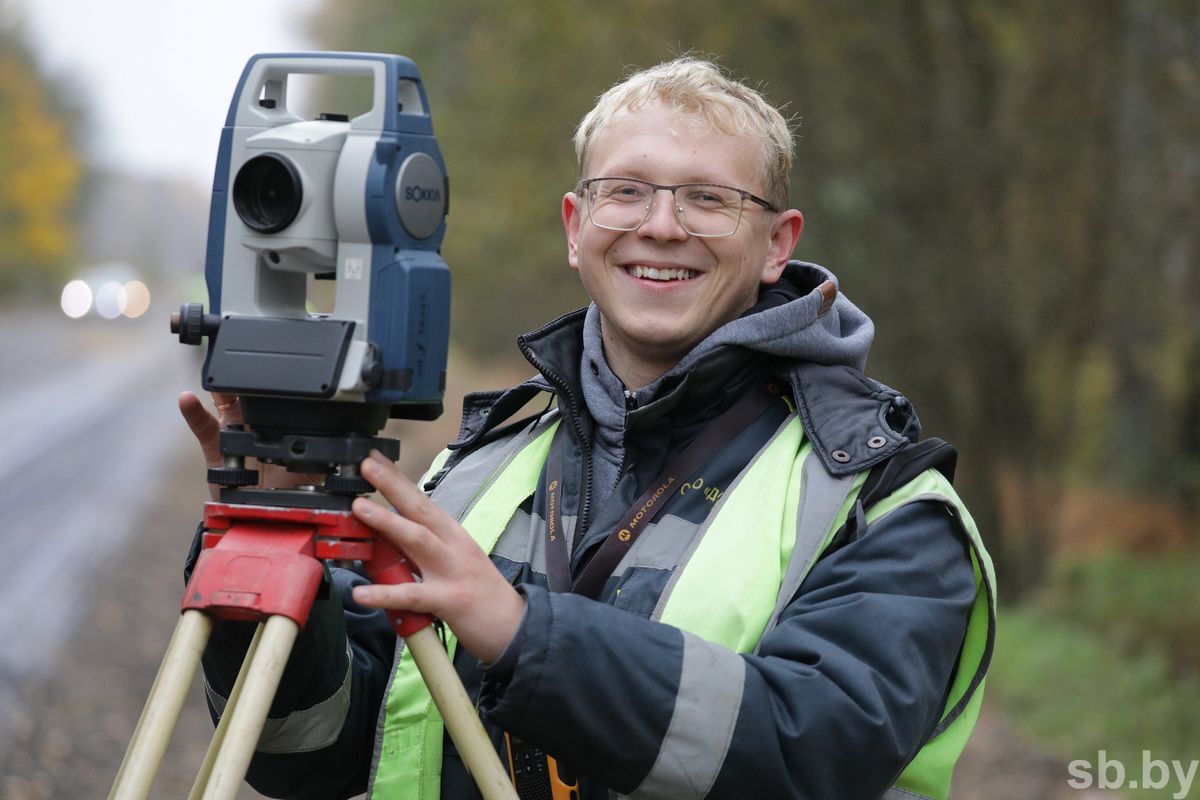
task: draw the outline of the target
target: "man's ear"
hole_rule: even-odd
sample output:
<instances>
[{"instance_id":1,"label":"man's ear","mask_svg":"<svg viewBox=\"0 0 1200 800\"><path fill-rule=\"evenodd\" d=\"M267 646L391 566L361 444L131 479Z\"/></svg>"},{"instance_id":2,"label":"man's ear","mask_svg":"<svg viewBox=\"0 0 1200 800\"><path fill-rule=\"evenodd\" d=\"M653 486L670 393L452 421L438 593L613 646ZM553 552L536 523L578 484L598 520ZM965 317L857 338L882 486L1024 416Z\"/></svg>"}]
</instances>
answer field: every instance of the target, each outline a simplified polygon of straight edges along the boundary
<instances>
[{"instance_id":1,"label":"man's ear","mask_svg":"<svg viewBox=\"0 0 1200 800\"><path fill-rule=\"evenodd\" d=\"M761 280L762 284L773 284L778 281L801 236L804 222L802 213L795 209L789 209L780 213L774 221L770 233L770 238Z\"/></svg>"},{"instance_id":2,"label":"man's ear","mask_svg":"<svg viewBox=\"0 0 1200 800\"><path fill-rule=\"evenodd\" d=\"M583 218L583 212L581 198L574 192L568 192L563 197L561 210L568 248L568 262L571 268L577 271L579 270L578 246L578 239Z\"/></svg>"}]
</instances>

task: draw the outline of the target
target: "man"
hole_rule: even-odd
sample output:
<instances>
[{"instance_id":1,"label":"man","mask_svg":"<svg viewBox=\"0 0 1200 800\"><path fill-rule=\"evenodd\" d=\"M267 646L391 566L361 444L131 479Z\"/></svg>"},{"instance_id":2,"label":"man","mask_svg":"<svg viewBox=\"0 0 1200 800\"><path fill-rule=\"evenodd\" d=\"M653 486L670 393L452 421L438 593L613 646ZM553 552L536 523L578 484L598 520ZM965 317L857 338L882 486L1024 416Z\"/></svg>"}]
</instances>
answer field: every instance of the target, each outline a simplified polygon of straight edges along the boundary
<instances>
[{"instance_id":1,"label":"man","mask_svg":"<svg viewBox=\"0 0 1200 800\"><path fill-rule=\"evenodd\" d=\"M788 261L802 231L803 215L787 206L792 140L786 121L762 97L705 62L683 58L634 75L603 95L576 132L581 182L561 203L570 263L594 303L518 340L539 376L506 392L467 397L461 437L416 486L380 457L366 460L361 471L395 510L367 499L355 500L353 513L402 549L421 568L422 583L372 587L353 572L334 569L331 598L318 604L294 653L249 777L263 793L286 797L473 797L474 789L405 652L375 608L423 611L444 619L458 641L453 660L503 757L512 746L552 756L580 778L580 797L747 798L946 797L953 766L976 716L992 640L991 569L969 516L940 472L930 469L889 486L916 433L916 416L901 395L860 375L874 329L820 266ZM248 635L243 627L225 624L205 654L206 687L215 710L228 694ZM180 404L213 462L216 423L190 394ZM554 395L556 409L521 421L506 419L540 391ZM883 498L864 502L866 481Z\"/></svg>"}]
</instances>

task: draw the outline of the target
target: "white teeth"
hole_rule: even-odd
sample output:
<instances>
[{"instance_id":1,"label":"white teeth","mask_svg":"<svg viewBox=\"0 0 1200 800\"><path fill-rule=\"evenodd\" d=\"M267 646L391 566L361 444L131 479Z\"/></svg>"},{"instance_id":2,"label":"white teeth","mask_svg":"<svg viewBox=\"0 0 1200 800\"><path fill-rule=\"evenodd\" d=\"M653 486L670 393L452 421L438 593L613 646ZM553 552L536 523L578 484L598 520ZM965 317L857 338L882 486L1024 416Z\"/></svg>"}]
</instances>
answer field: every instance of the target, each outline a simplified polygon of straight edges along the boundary
<instances>
[{"instance_id":1,"label":"white teeth","mask_svg":"<svg viewBox=\"0 0 1200 800\"><path fill-rule=\"evenodd\" d=\"M687 280L695 277L696 272L692 270L672 268L662 269L638 265L634 265L628 269L634 277L660 281Z\"/></svg>"}]
</instances>

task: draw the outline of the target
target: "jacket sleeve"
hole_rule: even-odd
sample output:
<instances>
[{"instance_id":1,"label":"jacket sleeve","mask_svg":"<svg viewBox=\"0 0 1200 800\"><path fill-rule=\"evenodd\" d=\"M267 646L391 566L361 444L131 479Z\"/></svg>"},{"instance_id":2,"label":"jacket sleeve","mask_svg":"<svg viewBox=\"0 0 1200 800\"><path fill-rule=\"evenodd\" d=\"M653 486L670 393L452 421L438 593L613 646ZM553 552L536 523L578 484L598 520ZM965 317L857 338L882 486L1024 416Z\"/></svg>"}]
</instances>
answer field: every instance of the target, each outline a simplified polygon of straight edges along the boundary
<instances>
[{"instance_id":1,"label":"jacket sleeve","mask_svg":"<svg viewBox=\"0 0 1200 800\"><path fill-rule=\"evenodd\" d=\"M352 587L368 581L352 570L333 568L327 573L326 582L292 650L246 780L264 796L319 800L351 797L366 790L379 710L392 665L396 636L384 613L356 605L350 595ZM206 696L214 721L220 718L253 633L254 623L218 622L202 657ZM194 556L190 557L184 576L189 575Z\"/></svg>"},{"instance_id":2,"label":"jacket sleeve","mask_svg":"<svg viewBox=\"0 0 1200 800\"><path fill-rule=\"evenodd\" d=\"M910 502L868 528L862 536L820 559L755 656L739 654L684 632L581 597L527 587L528 608L512 672L493 667L485 681L480 704L489 720L542 747L581 773L632 797L715 798L774 797L878 797L890 786L938 722L975 594L973 569L958 525L938 501Z\"/></svg>"}]
</instances>

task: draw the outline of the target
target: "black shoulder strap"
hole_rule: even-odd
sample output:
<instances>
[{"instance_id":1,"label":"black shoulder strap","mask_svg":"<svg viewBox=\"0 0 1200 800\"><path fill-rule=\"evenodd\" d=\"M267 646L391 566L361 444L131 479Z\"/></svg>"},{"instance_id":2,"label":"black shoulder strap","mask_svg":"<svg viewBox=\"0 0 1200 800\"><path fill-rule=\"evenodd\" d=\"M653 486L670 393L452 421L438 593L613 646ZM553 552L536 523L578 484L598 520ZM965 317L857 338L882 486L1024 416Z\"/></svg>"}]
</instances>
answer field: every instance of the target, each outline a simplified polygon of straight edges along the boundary
<instances>
[{"instance_id":1,"label":"black shoulder strap","mask_svg":"<svg viewBox=\"0 0 1200 800\"><path fill-rule=\"evenodd\" d=\"M835 534L825 552L829 553L856 539L866 528L865 512L877 502L930 468L938 470L952 483L954 478L957 460L957 452L953 446L940 438L932 437L906 446L887 459L872 468L860 490L854 506L845 524Z\"/></svg>"},{"instance_id":2,"label":"black shoulder strap","mask_svg":"<svg viewBox=\"0 0 1200 800\"><path fill-rule=\"evenodd\" d=\"M953 484L957 460L957 450L943 439L934 437L907 445L887 460L873 467L861 489L859 495L865 509L873 506L876 502L915 478L928 469L933 468L938 470Z\"/></svg>"}]
</instances>

